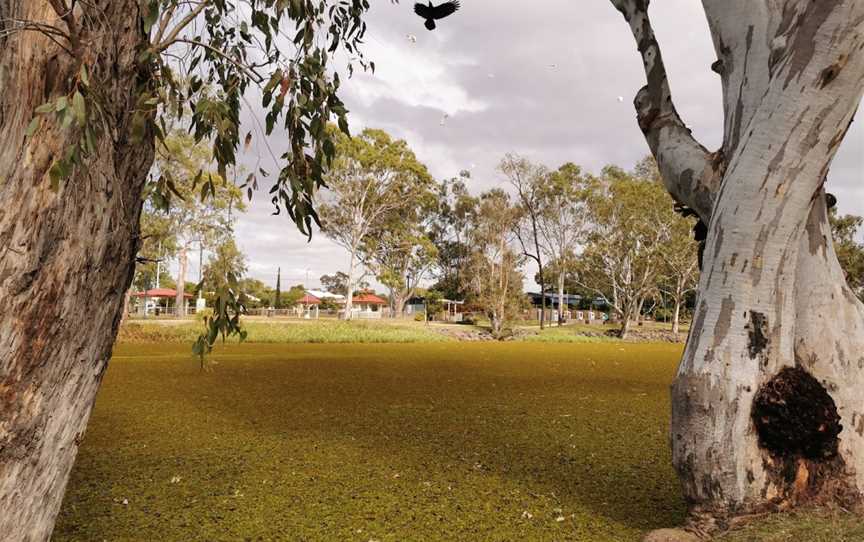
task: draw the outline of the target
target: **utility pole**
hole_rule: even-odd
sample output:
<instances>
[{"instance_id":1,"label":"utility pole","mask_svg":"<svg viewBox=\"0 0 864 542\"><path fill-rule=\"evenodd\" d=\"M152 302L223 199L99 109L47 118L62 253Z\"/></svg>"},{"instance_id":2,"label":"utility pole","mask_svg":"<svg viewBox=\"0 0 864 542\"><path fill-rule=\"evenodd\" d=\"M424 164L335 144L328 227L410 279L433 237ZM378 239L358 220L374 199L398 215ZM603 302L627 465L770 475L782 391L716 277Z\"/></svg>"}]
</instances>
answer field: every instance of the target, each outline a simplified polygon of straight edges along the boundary
<instances>
[{"instance_id":1,"label":"utility pole","mask_svg":"<svg viewBox=\"0 0 864 542\"><path fill-rule=\"evenodd\" d=\"M203 253L204 249L203 242L199 242L199 267L198 280L199 286L203 279ZM199 288L199 299L203 298L203 288Z\"/></svg>"},{"instance_id":2,"label":"utility pole","mask_svg":"<svg viewBox=\"0 0 864 542\"><path fill-rule=\"evenodd\" d=\"M159 241L158 249L157 266L155 282L155 287L157 290L160 286L161 265L162 259L162 240Z\"/></svg>"}]
</instances>

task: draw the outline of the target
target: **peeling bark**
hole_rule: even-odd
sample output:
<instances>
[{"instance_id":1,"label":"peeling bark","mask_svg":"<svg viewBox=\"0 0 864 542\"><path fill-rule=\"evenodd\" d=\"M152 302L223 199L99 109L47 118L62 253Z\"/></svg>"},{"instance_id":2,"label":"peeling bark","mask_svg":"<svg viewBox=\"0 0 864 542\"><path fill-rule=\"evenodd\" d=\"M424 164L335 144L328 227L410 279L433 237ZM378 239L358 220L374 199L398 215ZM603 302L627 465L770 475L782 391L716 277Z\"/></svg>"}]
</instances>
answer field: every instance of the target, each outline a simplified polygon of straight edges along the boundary
<instances>
[{"instance_id":1,"label":"peeling bark","mask_svg":"<svg viewBox=\"0 0 864 542\"><path fill-rule=\"evenodd\" d=\"M855 398L864 383L864 308L847 287L832 245L822 184L864 91L864 3L852 0L753 2L749 0L702 0L719 59L712 68L720 74L724 97L725 133L723 148L712 154L702 176L685 175L680 166L660 169L674 198L696 211L708 226L696 313L684 356L672 389L672 455L697 531L723 528L732 516L823 500L859 504L864 486L864 409ZM647 21L647 0L611 0L626 16L644 59L649 83L636 99L640 122L655 156L676 156L678 165L698 156L673 108L658 49ZM694 198L693 178L711 194L709 198ZM783 453L775 443L786 438Z\"/></svg>"},{"instance_id":2,"label":"peeling bark","mask_svg":"<svg viewBox=\"0 0 864 542\"><path fill-rule=\"evenodd\" d=\"M99 81L110 119L96 143L100 153L87 159L87 169L79 168L53 192L46 174L54 159L79 136L46 115L31 138L24 137L36 107L69 91L69 82L78 72L79 62L39 32L15 32L0 38L0 142L0 200L10 204L0 207L0 443L0 538L7 540L48 540L102 375L108 363L122 313L125 294L133 277L144 179L154 158L151 144L131 141L131 118L141 81L147 77L137 61L145 37L139 29L138 2L120 0L100 4L100 24L109 25L111 31L88 37L86 24L79 28L81 39L88 39L85 54L92 81ZM0 16L62 25L47 1L0 0Z\"/></svg>"}]
</instances>

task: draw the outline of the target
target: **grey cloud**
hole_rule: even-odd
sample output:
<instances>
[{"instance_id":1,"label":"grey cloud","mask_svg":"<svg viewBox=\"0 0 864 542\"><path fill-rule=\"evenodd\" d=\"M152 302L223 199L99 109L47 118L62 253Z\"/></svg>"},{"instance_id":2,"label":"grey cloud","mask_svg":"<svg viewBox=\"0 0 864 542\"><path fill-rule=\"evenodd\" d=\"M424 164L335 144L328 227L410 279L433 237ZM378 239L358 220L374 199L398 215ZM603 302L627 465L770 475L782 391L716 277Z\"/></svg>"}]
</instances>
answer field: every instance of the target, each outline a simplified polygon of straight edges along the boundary
<instances>
[{"instance_id":1,"label":"grey cloud","mask_svg":"<svg viewBox=\"0 0 864 542\"><path fill-rule=\"evenodd\" d=\"M352 113L353 129L368 126L383 128L408 141L437 177L451 177L475 163L473 189L478 191L502 183L494 168L505 152L518 152L553 167L570 160L594 172L609 162L629 168L648 151L636 124L631 99L644 83L641 62L625 23L607 0L552 0L532 2L493 0L462 0L463 9L441 23L435 32L427 32L411 9L412 2L403 0L399 5L376 1L369 18L369 47L384 52L378 62L378 75L359 74L343 83L344 97ZM695 134L710 149L722 141L722 107L718 78L708 67L716 59L700 4L691 0L669 0L653 3L652 14L667 65L678 109ZM309 245L285 217L271 217L266 183L238 227L239 241L259 269L314 268L318 274L344 269L347 258L343 251L317 233ZM441 126L443 110L430 106L412 106L410 97L423 90L415 87L393 89L370 102L368 88L380 92L388 70L442 70L433 82L451 85L484 108L455 113ZM864 214L864 129L856 123L842 147L829 178L829 189L839 196L841 212ZM387 66L386 59L391 56L410 59L412 66ZM273 284L276 279L254 270L264 280ZM417 35L418 43L411 44L405 34Z\"/></svg>"}]
</instances>

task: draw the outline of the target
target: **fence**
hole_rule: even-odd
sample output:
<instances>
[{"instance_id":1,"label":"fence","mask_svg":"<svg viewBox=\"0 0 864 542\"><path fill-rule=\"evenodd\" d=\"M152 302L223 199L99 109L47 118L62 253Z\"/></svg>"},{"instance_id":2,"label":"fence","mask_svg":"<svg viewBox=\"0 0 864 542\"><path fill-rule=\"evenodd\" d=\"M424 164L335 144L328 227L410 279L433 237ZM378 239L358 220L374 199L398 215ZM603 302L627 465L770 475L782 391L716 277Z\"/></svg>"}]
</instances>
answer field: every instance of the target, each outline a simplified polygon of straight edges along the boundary
<instances>
[{"instance_id":1,"label":"fence","mask_svg":"<svg viewBox=\"0 0 864 542\"><path fill-rule=\"evenodd\" d=\"M133 318L147 318L170 317L175 317L178 313L175 307L160 307L147 307L146 312L142 311L143 307L131 307L128 313L128 317ZM186 311L186 316L191 316L196 314L196 307L189 307Z\"/></svg>"}]
</instances>

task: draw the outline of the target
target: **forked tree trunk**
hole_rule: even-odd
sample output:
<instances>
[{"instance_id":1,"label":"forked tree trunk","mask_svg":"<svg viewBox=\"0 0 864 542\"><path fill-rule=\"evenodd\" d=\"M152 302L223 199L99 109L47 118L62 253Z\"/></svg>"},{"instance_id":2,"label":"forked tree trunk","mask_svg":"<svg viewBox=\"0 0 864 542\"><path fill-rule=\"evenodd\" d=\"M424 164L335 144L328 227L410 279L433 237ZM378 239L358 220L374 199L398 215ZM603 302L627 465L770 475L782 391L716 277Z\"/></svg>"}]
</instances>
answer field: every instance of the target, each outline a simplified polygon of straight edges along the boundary
<instances>
[{"instance_id":1,"label":"forked tree trunk","mask_svg":"<svg viewBox=\"0 0 864 542\"><path fill-rule=\"evenodd\" d=\"M72 57L36 31L0 32L0 197L0 291L0 539L46 541L51 534L68 478L118 329L125 293L131 284L138 241L142 188L154 154L149 141L132 143L129 118L136 105L136 90L146 76L136 63L144 40L136 0L100 1L98 21L111 28L88 38L88 46L81 51L92 83L99 85L110 120L96 143L99 152L87 160L88 170L77 170L53 192L46 173L51 165L79 136L71 129L61 129L53 115L46 115L30 139L24 134L37 106L67 93L80 68ZM12 19L58 24L59 19L46 0L0 0L0 29Z\"/></svg>"},{"instance_id":2,"label":"forked tree trunk","mask_svg":"<svg viewBox=\"0 0 864 542\"><path fill-rule=\"evenodd\" d=\"M621 339L625 339L629 338L634 313L633 304L632 302L625 305L624 309L621 314L622 320L621 327L619 332L619 336Z\"/></svg>"},{"instance_id":3,"label":"forked tree trunk","mask_svg":"<svg viewBox=\"0 0 864 542\"><path fill-rule=\"evenodd\" d=\"M726 133L722 150L710 154L692 138L674 108L660 52L648 21L645 0L611 0L627 17L643 56L649 82L636 99L639 120L672 195L710 224L696 309L687 347L672 389L672 445L674 461L697 529L715 530L733 516L823 500L859 504L864 486L864 405L859 398L864 380L864 309L846 285L831 243L823 186L831 162L861 100L864 83L864 2L849 0L755 2L751 0L703 0L719 59L713 68L722 76Z\"/></svg>"},{"instance_id":4,"label":"forked tree trunk","mask_svg":"<svg viewBox=\"0 0 864 542\"><path fill-rule=\"evenodd\" d=\"M406 305L408 300L408 296L404 293L397 293L394 299L394 317L401 318L404 314Z\"/></svg>"}]
</instances>

